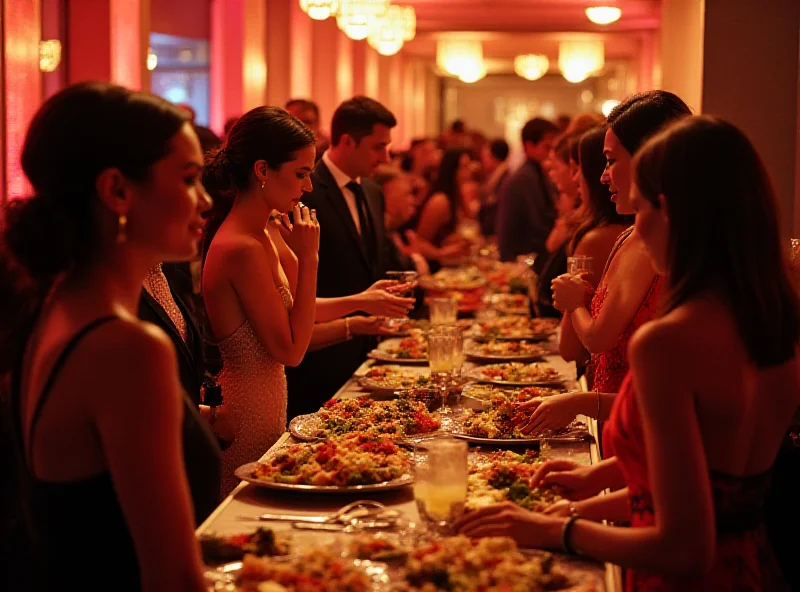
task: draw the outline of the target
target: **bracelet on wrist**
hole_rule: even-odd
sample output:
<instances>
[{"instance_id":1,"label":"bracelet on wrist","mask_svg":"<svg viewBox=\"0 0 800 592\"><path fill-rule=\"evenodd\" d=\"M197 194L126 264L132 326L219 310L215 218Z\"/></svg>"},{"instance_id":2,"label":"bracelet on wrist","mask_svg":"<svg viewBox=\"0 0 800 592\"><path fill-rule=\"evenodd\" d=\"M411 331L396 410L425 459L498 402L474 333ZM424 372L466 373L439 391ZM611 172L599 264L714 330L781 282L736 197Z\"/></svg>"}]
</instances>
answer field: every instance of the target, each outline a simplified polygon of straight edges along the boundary
<instances>
[{"instance_id":1,"label":"bracelet on wrist","mask_svg":"<svg viewBox=\"0 0 800 592\"><path fill-rule=\"evenodd\" d=\"M572 529L574 525L580 518L576 515L572 515L565 522L562 529L562 538L561 536L562 547L565 552L570 555L577 555L569 540Z\"/></svg>"}]
</instances>

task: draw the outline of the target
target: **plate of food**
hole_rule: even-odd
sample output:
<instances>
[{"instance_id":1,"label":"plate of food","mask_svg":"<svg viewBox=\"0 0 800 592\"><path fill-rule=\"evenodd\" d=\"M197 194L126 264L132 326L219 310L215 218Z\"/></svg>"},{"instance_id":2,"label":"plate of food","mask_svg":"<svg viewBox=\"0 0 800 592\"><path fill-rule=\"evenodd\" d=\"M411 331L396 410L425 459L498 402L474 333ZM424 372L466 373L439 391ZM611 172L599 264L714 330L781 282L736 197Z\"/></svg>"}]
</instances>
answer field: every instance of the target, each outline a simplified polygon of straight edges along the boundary
<instances>
[{"instance_id":1,"label":"plate of food","mask_svg":"<svg viewBox=\"0 0 800 592\"><path fill-rule=\"evenodd\" d=\"M542 387L500 388L494 385L485 383L474 383L466 385L463 389L461 401L463 406L480 410L488 408L494 400L517 402L524 402L536 398L547 397L564 393L563 389Z\"/></svg>"},{"instance_id":2,"label":"plate of food","mask_svg":"<svg viewBox=\"0 0 800 592\"><path fill-rule=\"evenodd\" d=\"M419 283L422 288L427 291L441 292L450 291L468 291L477 290L485 287L487 280L485 276L480 270L475 267L461 267L457 268L444 268L431 275L421 277Z\"/></svg>"},{"instance_id":3,"label":"plate of food","mask_svg":"<svg viewBox=\"0 0 800 592\"><path fill-rule=\"evenodd\" d=\"M368 357L378 360L399 363L427 363L428 359L427 344L427 338L421 334L413 334L404 338L393 338L387 339L378 344L378 347L368 354Z\"/></svg>"},{"instance_id":4,"label":"plate of food","mask_svg":"<svg viewBox=\"0 0 800 592\"><path fill-rule=\"evenodd\" d=\"M491 308L502 314L511 315L521 315L526 316L530 315L529 297L525 294L516 294L496 293L486 297L486 304Z\"/></svg>"},{"instance_id":5,"label":"plate of food","mask_svg":"<svg viewBox=\"0 0 800 592\"><path fill-rule=\"evenodd\" d=\"M483 382L505 386L561 386L567 379L559 374L551 365L542 362L534 363L507 362L476 367L466 372L467 377Z\"/></svg>"},{"instance_id":6,"label":"plate of food","mask_svg":"<svg viewBox=\"0 0 800 592\"><path fill-rule=\"evenodd\" d=\"M399 489L413 483L409 454L385 436L357 433L330 439L320 442L304 442L281 447L269 455L265 460L249 463L238 468L235 473L238 478L264 488L303 492L326 493L353 493Z\"/></svg>"},{"instance_id":7,"label":"plate of food","mask_svg":"<svg viewBox=\"0 0 800 592\"><path fill-rule=\"evenodd\" d=\"M206 577L223 585L228 584L224 589L246 592L282 592L297 591L332 592L372 592L383 589L389 578L385 564L375 564L369 561L346 558L327 549L318 547L301 554L284 557L257 557L249 554L240 562L229 564L220 568L215 572L207 572Z\"/></svg>"},{"instance_id":8,"label":"plate of food","mask_svg":"<svg viewBox=\"0 0 800 592\"><path fill-rule=\"evenodd\" d=\"M528 484L542 461L538 451L530 449L522 453L518 453L508 450L473 455L469 466L467 500L465 506L468 511L494 504L509 501L529 510L541 511L562 498L549 488L530 488Z\"/></svg>"},{"instance_id":9,"label":"plate of food","mask_svg":"<svg viewBox=\"0 0 800 592\"><path fill-rule=\"evenodd\" d=\"M382 318L381 325L383 329L395 336L407 336L417 332L425 333L430 330L431 326L429 320L425 319L393 318Z\"/></svg>"},{"instance_id":10,"label":"plate of food","mask_svg":"<svg viewBox=\"0 0 800 592\"><path fill-rule=\"evenodd\" d=\"M559 442L575 442L586 441L591 437L585 424L578 421L574 421L566 427L555 432L533 436L525 434L521 431L525 424L516 422L521 403L499 400L495 400L490 403L489 407L483 410L466 409L463 415L454 421L450 430L454 437L463 439L473 443L491 445L529 445L545 440Z\"/></svg>"},{"instance_id":11,"label":"plate of food","mask_svg":"<svg viewBox=\"0 0 800 592\"><path fill-rule=\"evenodd\" d=\"M406 592L427 592L435 590L447 590L451 592L472 592L476 590L507 590L585 592L602 590L604 572L601 566L563 560L548 552L520 550L511 537L488 537L473 539L463 536L455 536L436 539L417 545L400 571L401 585L396 590Z\"/></svg>"},{"instance_id":12,"label":"plate of food","mask_svg":"<svg viewBox=\"0 0 800 592\"><path fill-rule=\"evenodd\" d=\"M358 381L360 387L373 393L386 394L417 388L430 386L432 381L428 372L423 373L417 372L408 368L394 365L378 365L369 369Z\"/></svg>"},{"instance_id":13,"label":"plate of food","mask_svg":"<svg viewBox=\"0 0 800 592\"><path fill-rule=\"evenodd\" d=\"M558 322L552 319L536 318L530 318L518 315L508 315L485 321L474 323L470 328L467 334L470 338L478 340L520 340L541 341L549 339L557 330Z\"/></svg>"},{"instance_id":14,"label":"plate of food","mask_svg":"<svg viewBox=\"0 0 800 592\"><path fill-rule=\"evenodd\" d=\"M260 527L254 532L232 535L205 534L198 537L204 564L211 566L219 565L242 560L246 554L257 556L284 556L288 554L290 549L288 541L271 529Z\"/></svg>"},{"instance_id":15,"label":"plate of food","mask_svg":"<svg viewBox=\"0 0 800 592\"><path fill-rule=\"evenodd\" d=\"M387 401L378 401L365 396L351 399L330 399L317 413L297 416L289 423L289 432L298 439L308 441L354 433L367 433L402 438L438 431L441 425L438 415L429 412L427 401L414 397L402 397Z\"/></svg>"},{"instance_id":16,"label":"plate of food","mask_svg":"<svg viewBox=\"0 0 800 592\"><path fill-rule=\"evenodd\" d=\"M464 352L467 359L476 362L529 362L540 359L548 353L541 345L527 341L506 341L493 340L485 342L471 341L466 345Z\"/></svg>"}]
</instances>

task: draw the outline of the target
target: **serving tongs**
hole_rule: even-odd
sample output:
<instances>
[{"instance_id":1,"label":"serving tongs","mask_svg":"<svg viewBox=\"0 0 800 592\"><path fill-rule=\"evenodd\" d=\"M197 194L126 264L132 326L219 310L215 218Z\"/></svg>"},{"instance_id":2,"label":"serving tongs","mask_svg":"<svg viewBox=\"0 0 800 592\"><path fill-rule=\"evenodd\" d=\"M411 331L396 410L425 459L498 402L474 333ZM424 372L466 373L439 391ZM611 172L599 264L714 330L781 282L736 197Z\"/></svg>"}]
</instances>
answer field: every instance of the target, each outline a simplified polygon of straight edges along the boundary
<instances>
[{"instance_id":1,"label":"serving tongs","mask_svg":"<svg viewBox=\"0 0 800 592\"><path fill-rule=\"evenodd\" d=\"M265 521L291 521L294 528L308 530L320 530L341 531L351 527L355 529L373 529L390 528L395 526L400 516L399 512L387 508L379 502L368 500L361 500L346 505L333 514L314 516L266 513L255 517L241 516L239 519Z\"/></svg>"}]
</instances>

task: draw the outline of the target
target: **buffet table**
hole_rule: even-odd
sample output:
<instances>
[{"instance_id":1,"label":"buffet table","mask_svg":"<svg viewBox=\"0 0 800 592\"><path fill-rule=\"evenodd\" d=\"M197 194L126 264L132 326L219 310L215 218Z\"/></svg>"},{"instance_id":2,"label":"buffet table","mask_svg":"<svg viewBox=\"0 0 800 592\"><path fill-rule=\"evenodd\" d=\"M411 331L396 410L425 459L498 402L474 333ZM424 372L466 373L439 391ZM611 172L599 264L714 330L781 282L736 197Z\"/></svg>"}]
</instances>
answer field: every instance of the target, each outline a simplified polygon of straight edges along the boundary
<instances>
[{"instance_id":1,"label":"buffet table","mask_svg":"<svg viewBox=\"0 0 800 592\"><path fill-rule=\"evenodd\" d=\"M316 515L334 513L346 504L364 498L374 499L397 511L409 522L419 522L419 516L412 489L407 487L397 491L357 495L335 494L308 494L268 490L242 481L197 530L197 534L214 533L224 535L252 531L259 525L267 526L277 532L286 534L296 548L311 546L323 546L336 548L346 534L325 531L295 530L289 522L259 522L253 519L264 513L300 515ZM549 444L543 447L541 453L544 458L568 458L580 464L588 465L598 462L600 456L595 441L565 444ZM374 362L370 360L365 362L354 375L336 394L336 398L351 398L369 395L358 386L358 378L363 375ZM598 579L603 581L607 592L622 590L619 569L613 566L597 564L593 569L598 570ZM545 360L561 374L572 380L566 386L577 389L574 364L565 362L560 356L548 356ZM276 442L271 450L278 448L293 440L292 436L287 432ZM587 423L590 433L596 438L596 423L592 419L582 418ZM428 371L426 366L416 366L420 373Z\"/></svg>"}]
</instances>

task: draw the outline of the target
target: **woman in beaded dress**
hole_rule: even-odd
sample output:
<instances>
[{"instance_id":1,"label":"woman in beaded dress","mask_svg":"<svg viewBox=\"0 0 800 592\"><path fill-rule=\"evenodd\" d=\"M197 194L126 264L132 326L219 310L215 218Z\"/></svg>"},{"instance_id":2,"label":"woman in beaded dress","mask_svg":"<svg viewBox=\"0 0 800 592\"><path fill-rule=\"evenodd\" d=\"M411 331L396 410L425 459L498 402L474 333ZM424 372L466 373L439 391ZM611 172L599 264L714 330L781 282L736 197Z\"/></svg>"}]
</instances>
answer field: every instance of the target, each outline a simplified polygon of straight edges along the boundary
<instances>
[{"instance_id":1,"label":"woman in beaded dress","mask_svg":"<svg viewBox=\"0 0 800 592\"><path fill-rule=\"evenodd\" d=\"M751 143L737 127L715 118L698 116L676 122L644 146L634 159L636 225L659 273L665 276L662 314L635 334L630 343L631 369L614 404L605 434L606 448L616 453L616 471L626 487L618 492L575 502L558 502L542 515L501 505L474 513L461 524L463 533L484 536L510 532L525 547L558 548L626 567L626 591L700 592L710 590L765 591L787 590L765 531L764 510L770 479L782 439L800 402L800 303L789 276L779 234L777 202L764 167ZM603 522L630 522L630 526L606 526ZM599 487L610 486L609 479L600 479Z\"/></svg>"},{"instance_id":2,"label":"woman in beaded dress","mask_svg":"<svg viewBox=\"0 0 800 592\"><path fill-rule=\"evenodd\" d=\"M234 475L236 467L261 457L284 432L286 425L287 389L284 365L297 365L303 358L311 340L314 325L319 238L319 228L315 213L300 205L301 195L312 188L309 175L314 166L315 140L313 133L298 120L278 107L259 107L242 116L230 131L225 148L208 157L203 183L216 199L212 224L218 223L218 229L206 237L207 250L203 273L203 295L212 335L220 350L224 368L217 379L235 426L234 443L223 453L222 494L227 494L238 482ZM297 284L293 295L280 260L273 235L265 231L273 210L280 212L287 231L283 238L298 260ZM293 214L293 223L288 220L290 210Z\"/></svg>"},{"instance_id":3,"label":"woman in beaded dress","mask_svg":"<svg viewBox=\"0 0 800 592\"><path fill-rule=\"evenodd\" d=\"M300 122L279 108L258 107L239 119L230 132L224 149L209 157L203 182L214 197L215 205L205 239L207 247L203 273L203 295L212 334L221 353L223 368L217 380L236 428L233 445L223 453L222 492L226 495L239 481L234 475L235 468L260 458L278 439L286 428L288 395L284 366L297 366L307 352L349 339L353 335L382 335L387 331L378 317L402 317L414 306L414 299L397 296L385 290L397 282L379 281L364 292L340 298L315 299L319 232L315 213L299 205L302 193L311 190L309 174L314 164L314 137ZM360 311L374 316L345 316ZM294 226L286 214L293 208Z\"/></svg>"}]
</instances>

